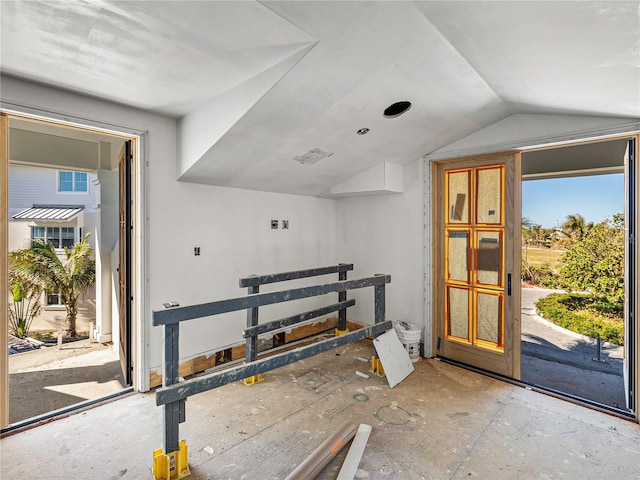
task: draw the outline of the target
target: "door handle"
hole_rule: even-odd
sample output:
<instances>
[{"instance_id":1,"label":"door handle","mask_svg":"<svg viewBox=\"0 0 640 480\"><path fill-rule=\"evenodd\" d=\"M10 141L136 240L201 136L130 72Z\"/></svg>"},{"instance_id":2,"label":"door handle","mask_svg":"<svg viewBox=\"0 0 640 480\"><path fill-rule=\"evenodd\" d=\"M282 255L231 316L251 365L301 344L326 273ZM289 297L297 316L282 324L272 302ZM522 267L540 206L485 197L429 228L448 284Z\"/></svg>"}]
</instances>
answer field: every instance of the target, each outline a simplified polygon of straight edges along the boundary
<instances>
[{"instance_id":1,"label":"door handle","mask_svg":"<svg viewBox=\"0 0 640 480\"><path fill-rule=\"evenodd\" d=\"M512 295L512 274L509 273L507 276L507 295L510 296Z\"/></svg>"}]
</instances>

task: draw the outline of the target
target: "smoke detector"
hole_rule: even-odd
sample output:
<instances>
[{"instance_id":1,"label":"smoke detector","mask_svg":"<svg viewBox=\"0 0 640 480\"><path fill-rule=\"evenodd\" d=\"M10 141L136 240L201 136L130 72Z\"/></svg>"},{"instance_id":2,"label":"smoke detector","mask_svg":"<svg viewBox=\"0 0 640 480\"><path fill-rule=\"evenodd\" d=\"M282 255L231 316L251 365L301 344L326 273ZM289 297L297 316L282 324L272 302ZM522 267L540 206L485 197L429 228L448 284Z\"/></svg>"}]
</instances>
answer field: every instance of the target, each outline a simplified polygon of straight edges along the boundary
<instances>
[{"instance_id":1,"label":"smoke detector","mask_svg":"<svg viewBox=\"0 0 640 480\"><path fill-rule=\"evenodd\" d=\"M314 148L303 154L297 156L292 159L302 164L305 165L312 165L323 159L333 155L333 152L326 151L319 148Z\"/></svg>"}]
</instances>

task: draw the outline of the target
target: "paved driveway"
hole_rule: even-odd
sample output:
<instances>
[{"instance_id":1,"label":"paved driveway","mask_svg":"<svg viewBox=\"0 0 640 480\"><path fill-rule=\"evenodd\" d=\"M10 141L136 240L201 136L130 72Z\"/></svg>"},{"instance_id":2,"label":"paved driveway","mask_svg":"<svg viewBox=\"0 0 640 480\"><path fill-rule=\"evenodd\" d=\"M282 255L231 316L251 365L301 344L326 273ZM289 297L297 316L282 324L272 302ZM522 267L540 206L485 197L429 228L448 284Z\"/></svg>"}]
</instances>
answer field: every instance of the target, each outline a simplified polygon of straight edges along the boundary
<instances>
[{"instance_id":1,"label":"paved driveway","mask_svg":"<svg viewBox=\"0 0 640 480\"><path fill-rule=\"evenodd\" d=\"M623 348L606 342L601 345L600 361L597 361L597 340L568 331L542 318L536 312L535 303L538 299L559 291L539 288L522 288L522 380L528 383L541 386L617 408L625 408L623 372Z\"/></svg>"}]
</instances>

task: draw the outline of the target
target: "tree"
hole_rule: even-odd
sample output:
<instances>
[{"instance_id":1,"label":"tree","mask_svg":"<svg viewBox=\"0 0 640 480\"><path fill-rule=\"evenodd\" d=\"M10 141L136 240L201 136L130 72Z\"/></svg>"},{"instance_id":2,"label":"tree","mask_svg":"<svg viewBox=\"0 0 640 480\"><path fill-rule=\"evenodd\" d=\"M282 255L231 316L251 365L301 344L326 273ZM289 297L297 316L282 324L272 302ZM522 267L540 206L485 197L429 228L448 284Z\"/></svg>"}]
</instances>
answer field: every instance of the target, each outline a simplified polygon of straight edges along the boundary
<instances>
[{"instance_id":1,"label":"tree","mask_svg":"<svg viewBox=\"0 0 640 480\"><path fill-rule=\"evenodd\" d=\"M31 324L33 320L41 311L40 296L42 292L42 288L38 285L27 278L18 274L15 268L16 263L20 261L26 254L26 250L17 250L9 253L9 278L10 301L8 307L8 312L9 324L12 334L19 338L24 338L28 336Z\"/></svg>"},{"instance_id":2,"label":"tree","mask_svg":"<svg viewBox=\"0 0 640 480\"><path fill-rule=\"evenodd\" d=\"M78 310L78 302L81 296L87 289L95 284L95 264L94 253L88 242L89 233L81 241L69 248L64 248L64 258L61 259L52 244L37 240L21 259L16 264L16 270L20 276L26 278L46 291L59 293L66 308L66 318L68 325L68 336L77 337L76 322Z\"/></svg>"},{"instance_id":3,"label":"tree","mask_svg":"<svg viewBox=\"0 0 640 480\"><path fill-rule=\"evenodd\" d=\"M566 235L575 241L576 240L582 240L589 229L593 227L593 222L587 223L582 215L577 213L573 214L567 215L566 220L563 224L562 227Z\"/></svg>"},{"instance_id":4,"label":"tree","mask_svg":"<svg viewBox=\"0 0 640 480\"><path fill-rule=\"evenodd\" d=\"M582 240L572 242L567 248L561 260L563 264L560 273L562 286L568 290L589 291L613 303L622 303L624 299L624 220L622 214L615 214L612 220L606 220L587 229Z\"/></svg>"}]
</instances>

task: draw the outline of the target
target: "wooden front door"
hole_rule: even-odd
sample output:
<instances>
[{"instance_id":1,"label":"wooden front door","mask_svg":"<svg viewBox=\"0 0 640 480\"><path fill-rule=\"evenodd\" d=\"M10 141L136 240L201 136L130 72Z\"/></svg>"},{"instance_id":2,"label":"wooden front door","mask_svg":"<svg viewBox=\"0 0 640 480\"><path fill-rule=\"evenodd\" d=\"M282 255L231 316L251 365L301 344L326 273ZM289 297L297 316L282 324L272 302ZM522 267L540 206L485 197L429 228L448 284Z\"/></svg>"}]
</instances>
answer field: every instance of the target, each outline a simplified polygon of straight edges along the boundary
<instances>
[{"instance_id":1,"label":"wooden front door","mask_svg":"<svg viewBox=\"0 0 640 480\"><path fill-rule=\"evenodd\" d=\"M118 294L119 312L119 354L123 375L128 386L132 383L131 327L132 319L131 259L132 243L132 206L131 183L132 159L132 141L126 141L119 155L119 264L118 268L119 276L119 290Z\"/></svg>"},{"instance_id":2,"label":"wooden front door","mask_svg":"<svg viewBox=\"0 0 640 480\"><path fill-rule=\"evenodd\" d=\"M520 153L509 153L442 162L435 165L434 212L434 258L436 262L434 290L434 310L437 332L436 351L439 356L457 361L515 379L520 379L520 200Z\"/></svg>"}]
</instances>

